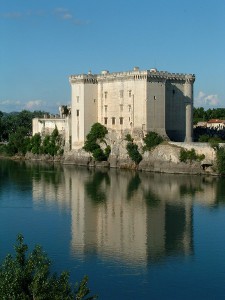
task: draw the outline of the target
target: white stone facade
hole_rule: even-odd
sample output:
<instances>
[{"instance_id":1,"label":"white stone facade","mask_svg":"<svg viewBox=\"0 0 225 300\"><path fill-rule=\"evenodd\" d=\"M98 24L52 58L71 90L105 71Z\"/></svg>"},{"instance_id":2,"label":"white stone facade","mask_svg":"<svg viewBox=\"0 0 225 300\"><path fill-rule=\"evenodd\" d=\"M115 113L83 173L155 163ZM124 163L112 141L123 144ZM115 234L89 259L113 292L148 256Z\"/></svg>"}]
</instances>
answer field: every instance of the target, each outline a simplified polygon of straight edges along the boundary
<instances>
[{"instance_id":1,"label":"white stone facade","mask_svg":"<svg viewBox=\"0 0 225 300\"><path fill-rule=\"evenodd\" d=\"M178 74L159 71L155 69L142 71L135 67L133 71L125 72L110 73L102 70L101 74L95 75L90 73L79 75L71 75L69 79L72 91L71 115L72 149L82 148L87 134L94 123L98 122L104 125L110 130L114 130L120 133L121 131L128 130L140 129L145 133L149 131L155 131L164 136L174 141L192 141L192 122L193 100L193 84L196 77L192 74Z\"/></svg>"}]
</instances>

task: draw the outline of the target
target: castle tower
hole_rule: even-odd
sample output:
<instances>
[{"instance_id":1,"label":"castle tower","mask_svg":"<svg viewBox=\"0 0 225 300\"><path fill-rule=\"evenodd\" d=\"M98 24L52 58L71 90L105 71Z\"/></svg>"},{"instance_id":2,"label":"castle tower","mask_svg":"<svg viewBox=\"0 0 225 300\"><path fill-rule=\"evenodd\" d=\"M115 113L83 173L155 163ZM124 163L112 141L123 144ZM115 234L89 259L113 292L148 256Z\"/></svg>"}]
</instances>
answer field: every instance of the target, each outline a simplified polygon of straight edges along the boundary
<instances>
[{"instance_id":1,"label":"castle tower","mask_svg":"<svg viewBox=\"0 0 225 300\"><path fill-rule=\"evenodd\" d=\"M193 130L193 84L195 80L194 76L186 75L186 80L184 86L184 92L186 108L186 131L185 142L192 142Z\"/></svg>"},{"instance_id":2,"label":"castle tower","mask_svg":"<svg viewBox=\"0 0 225 300\"><path fill-rule=\"evenodd\" d=\"M71 123L72 131L72 139L71 143L72 145L72 149L81 148L84 144L85 139L92 125L97 122L98 118L97 113L97 84L96 75L92 75L89 71L89 74L85 75L70 76L69 80L71 85L72 93L72 100L71 111L72 119Z\"/></svg>"},{"instance_id":3,"label":"castle tower","mask_svg":"<svg viewBox=\"0 0 225 300\"><path fill-rule=\"evenodd\" d=\"M137 66L132 71L111 73L108 71L102 71L99 75L86 74L70 76L70 82L72 90L72 120L71 124L72 132L72 149L81 148L84 144L86 136L95 122L99 122L110 130L115 130L119 136L124 130L128 130L132 133L134 129L142 130L144 134L150 131L154 131L161 135L174 141L187 142L192 142L193 83L196 77L192 74L184 74L164 72L153 69L141 71Z\"/></svg>"}]
</instances>

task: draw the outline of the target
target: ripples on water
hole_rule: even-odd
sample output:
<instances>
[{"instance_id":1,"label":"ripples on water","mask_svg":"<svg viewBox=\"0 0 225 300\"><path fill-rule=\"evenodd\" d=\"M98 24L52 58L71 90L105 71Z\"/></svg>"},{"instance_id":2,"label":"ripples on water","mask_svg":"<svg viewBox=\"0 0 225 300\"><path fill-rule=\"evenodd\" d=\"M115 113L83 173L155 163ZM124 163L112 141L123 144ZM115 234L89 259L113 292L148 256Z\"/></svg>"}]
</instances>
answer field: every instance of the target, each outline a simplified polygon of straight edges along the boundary
<instances>
[{"instance_id":1,"label":"ripples on water","mask_svg":"<svg viewBox=\"0 0 225 300\"><path fill-rule=\"evenodd\" d=\"M73 281L81 279L84 274L89 274L91 289L103 299L201 299L223 298L225 294L225 239L224 228L225 222L224 191L225 187L223 178L194 176L141 173L119 170L89 170L72 166L63 166L51 164L24 162L0 161L0 258L4 257L7 252L12 252L12 246L19 232L24 234L25 240L32 248L35 243L41 244L54 262L55 271L70 270Z\"/></svg>"}]
</instances>

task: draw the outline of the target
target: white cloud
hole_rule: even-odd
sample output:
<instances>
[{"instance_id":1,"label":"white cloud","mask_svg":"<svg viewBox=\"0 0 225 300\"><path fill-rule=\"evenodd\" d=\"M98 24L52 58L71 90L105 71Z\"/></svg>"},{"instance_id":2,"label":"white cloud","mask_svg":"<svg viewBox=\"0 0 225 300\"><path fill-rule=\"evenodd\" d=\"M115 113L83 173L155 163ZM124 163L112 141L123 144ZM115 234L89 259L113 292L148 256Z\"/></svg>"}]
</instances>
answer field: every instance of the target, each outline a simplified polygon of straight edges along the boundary
<instances>
[{"instance_id":1,"label":"white cloud","mask_svg":"<svg viewBox=\"0 0 225 300\"><path fill-rule=\"evenodd\" d=\"M201 90L195 98L194 106L199 107L200 107L218 106L220 102L219 98L217 94L206 94L203 92Z\"/></svg>"},{"instance_id":2,"label":"white cloud","mask_svg":"<svg viewBox=\"0 0 225 300\"><path fill-rule=\"evenodd\" d=\"M40 100L30 100L32 101L28 101L26 104L25 102L24 108L30 110L42 109L46 104L44 101Z\"/></svg>"},{"instance_id":3,"label":"white cloud","mask_svg":"<svg viewBox=\"0 0 225 300\"><path fill-rule=\"evenodd\" d=\"M5 112L11 112L24 110L28 110L32 111L37 110L41 110L46 111L51 113L57 111L58 111L58 104L56 103L48 103L42 100L30 100L26 102L25 101L5 99L0 99L0 111Z\"/></svg>"},{"instance_id":4,"label":"white cloud","mask_svg":"<svg viewBox=\"0 0 225 300\"><path fill-rule=\"evenodd\" d=\"M71 21L73 24L78 25L86 25L90 23L87 21L82 20L75 18L71 11L68 10L68 9L60 7L54 9L53 14L59 18L59 19L67 21Z\"/></svg>"},{"instance_id":5,"label":"white cloud","mask_svg":"<svg viewBox=\"0 0 225 300\"><path fill-rule=\"evenodd\" d=\"M14 11L16 12L12 12L4 13L0 14L0 15L2 18L11 19L18 19L22 17L24 15L20 12L18 12Z\"/></svg>"},{"instance_id":6,"label":"white cloud","mask_svg":"<svg viewBox=\"0 0 225 300\"><path fill-rule=\"evenodd\" d=\"M17 105L21 105L21 102L17 100L0 100L0 105L6 105L10 106Z\"/></svg>"},{"instance_id":7,"label":"white cloud","mask_svg":"<svg viewBox=\"0 0 225 300\"><path fill-rule=\"evenodd\" d=\"M65 21L71 21L73 24L78 25L85 25L89 24L89 22L75 18L70 10L66 8L61 7L57 7L59 8L56 8L52 11L37 10L17 11L8 12L4 13L0 13L0 18L9 19L17 19L35 17L47 17L52 15L52 14L59 19Z\"/></svg>"}]
</instances>

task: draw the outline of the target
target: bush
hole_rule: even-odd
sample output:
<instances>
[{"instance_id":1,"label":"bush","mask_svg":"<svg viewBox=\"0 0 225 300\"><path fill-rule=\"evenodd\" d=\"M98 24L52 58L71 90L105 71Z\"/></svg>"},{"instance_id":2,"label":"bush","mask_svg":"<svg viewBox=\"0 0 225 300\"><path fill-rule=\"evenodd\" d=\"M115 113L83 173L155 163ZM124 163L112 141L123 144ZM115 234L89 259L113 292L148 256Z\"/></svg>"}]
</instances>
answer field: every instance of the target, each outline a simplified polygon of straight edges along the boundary
<instances>
[{"instance_id":1,"label":"bush","mask_svg":"<svg viewBox=\"0 0 225 300\"><path fill-rule=\"evenodd\" d=\"M133 139L130 134L128 134L125 136L125 140L129 142L133 142Z\"/></svg>"},{"instance_id":2,"label":"bush","mask_svg":"<svg viewBox=\"0 0 225 300\"><path fill-rule=\"evenodd\" d=\"M190 161L190 162L195 161L202 161L205 157L205 155L203 154L200 155L196 154L196 152L194 148L190 149L192 150L187 150L182 148L180 151L180 156L179 158L181 162L185 162Z\"/></svg>"},{"instance_id":3,"label":"bush","mask_svg":"<svg viewBox=\"0 0 225 300\"><path fill-rule=\"evenodd\" d=\"M87 286L88 277L84 277L82 281L73 288L69 282L69 272L63 272L59 275L50 273L51 262L40 246L36 246L32 252L27 256L28 246L23 241L23 236L18 234L17 243L15 246L16 256L7 255L0 267L0 299L25 299L29 300L36 299L47 299L56 300L60 299L75 300L96 299L96 296L91 296L87 298L85 297L90 294L90 290Z\"/></svg>"},{"instance_id":4,"label":"bush","mask_svg":"<svg viewBox=\"0 0 225 300\"><path fill-rule=\"evenodd\" d=\"M139 164L142 159L142 155L140 154L138 150L138 146L132 142L128 142L126 148L128 152L129 157L137 164Z\"/></svg>"},{"instance_id":5,"label":"bush","mask_svg":"<svg viewBox=\"0 0 225 300\"><path fill-rule=\"evenodd\" d=\"M216 156L217 168L218 172L222 175L225 175L225 149L221 147L216 150Z\"/></svg>"},{"instance_id":6,"label":"bush","mask_svg":"<svg viewBox=\"0 0 225 300\"><path fill-rule=\"evenodd\" d=\"M150 150L154 147L158 145L163 142L163 138L158 134L155 132L148 132L144 138L143 138L145 145L143 148L145 150Z\"/></svg>"},{"instance_id":7,"label":"bush","mask_svg":"<svg viewBox=\"0 0 225 300\"><path fill-rule=\"evenodd\" d=\"M93 124L89 133L87 134L85 143L84 144L83 149L88 152L92 153L94 159L98 161L107 161L108 158L111 151L111 149L109 145L106 146L105 150L102 150L98 142L104 142L106 145L104 138L108 131L106 127L99 123L94 123L96 124Z\"/></svg>"},{"instance_id":8,"label":"bush","mask_svg":"<svg viewBox=\"0 0 225 300\"><path fill-rule=\"evenodd\" d=\"M210 138L210 136L206 134L202 135L200 135L198 141L201 142L208 142Z\"/></svg>"}]
</instances>

